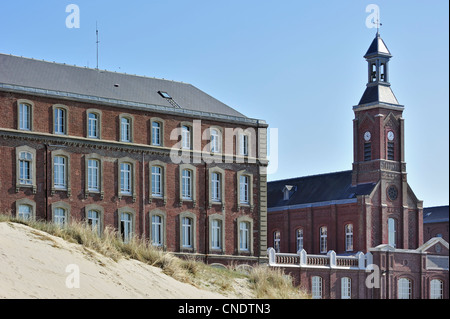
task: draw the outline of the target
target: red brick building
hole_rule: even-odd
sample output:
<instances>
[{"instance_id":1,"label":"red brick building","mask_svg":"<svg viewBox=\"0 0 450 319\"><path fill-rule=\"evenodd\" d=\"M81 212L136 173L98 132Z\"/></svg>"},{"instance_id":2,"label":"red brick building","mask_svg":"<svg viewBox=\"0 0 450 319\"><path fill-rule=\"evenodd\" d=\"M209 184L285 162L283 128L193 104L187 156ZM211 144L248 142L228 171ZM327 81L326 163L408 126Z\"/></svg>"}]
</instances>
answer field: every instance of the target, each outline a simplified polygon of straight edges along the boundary
<instances>
[{"instance_id":1,"label":"red brick building","mask_svg":"<svg viewBox=\"0 0 450 319\"><path fill-rule=\"evenodd\" d=\"M154 245L179 254L191 254L210 262L258 262L266 253L266 125L264 121L249 118L189 84L65 65L0 54L0 159L2 166L0 177L0 213L64 224L73 221L85 221L100 233L108 226L117 229L124 240L128 240L134 235L149 239Z\"/></svg>"},{"instance_id":2,"label":"red brick building","mask_svg":"<svg viewBox=\"0 0 450 319\"><path fill-rule=\"evenodd\" d=\"M368 82L364 93L358 105L354 106L353 134L354 158L352 170L276 181L268 183L268 245L275 248L272 254L279 252L279 258L293 258L295 264L300 261L302 252L314 255L307 264L306 257L298 275L299 283L316 292L319 286L323 287L324 278L313 274L317 267L325 266L324 271L334 273L325 276L331 290L321 296L331 298L341 296L338 290L340 277L350 278L349 271L364 269L361 279L346 280L346 284L349 288L352 281L355 286L351 289L364 289L355 283L366 279L367 262L357 261L360 252L373 252L371 258L379 268L389 272L393 276L384 278L382 291L352 294L358 298L398 298L398 281L410 292L400 297L421 298L429 295L423 275L426 271L426 258L419 257L423 252L423 203L416 196L407 181L405 155L403 105L399 104L391 88L389 74L390 53L378 32L364 57L368 63ZM446 265L439 271L436 280L448 292L448 243ZM336 254L343 260L340 269L336 262ZM285 264L284 260L276 263L273 256L272 264ZM379 257L387 250L390 257ZM426 280L434 278L428 272Z\"/></svg>"},{"instance_id":3,"label":"red brick building","mask_svg":"<svg viewBox=\"0 0 450 319\"><path fill-rule=\"evenodd\" d=\"M430 239L434 237L440 237L449 243L449 206L447 205L445 206L440 206L430 207L424 208L423 216L424 228L424 241L428 241Z\"/></svg>"}]
</instances>

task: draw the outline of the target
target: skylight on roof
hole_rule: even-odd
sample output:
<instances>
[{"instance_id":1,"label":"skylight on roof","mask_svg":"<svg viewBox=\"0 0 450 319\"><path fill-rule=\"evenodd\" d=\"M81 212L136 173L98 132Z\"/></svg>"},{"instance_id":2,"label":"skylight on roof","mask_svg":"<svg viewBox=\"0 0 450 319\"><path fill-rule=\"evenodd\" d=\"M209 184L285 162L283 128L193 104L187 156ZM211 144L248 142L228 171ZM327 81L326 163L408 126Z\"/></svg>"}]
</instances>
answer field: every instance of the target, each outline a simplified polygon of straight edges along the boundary
<instances>
[{"instance_id":1,"label":"skylight on roof","mask_svg":"<svg viewBox=\"0 0 450 319\"><path fill-rule=\"evenodd\" d=\"M159 91L158 93L164 98L168 99L172 99L172 98L168 93L163 91Z\"/></svg>"}]
</instances>

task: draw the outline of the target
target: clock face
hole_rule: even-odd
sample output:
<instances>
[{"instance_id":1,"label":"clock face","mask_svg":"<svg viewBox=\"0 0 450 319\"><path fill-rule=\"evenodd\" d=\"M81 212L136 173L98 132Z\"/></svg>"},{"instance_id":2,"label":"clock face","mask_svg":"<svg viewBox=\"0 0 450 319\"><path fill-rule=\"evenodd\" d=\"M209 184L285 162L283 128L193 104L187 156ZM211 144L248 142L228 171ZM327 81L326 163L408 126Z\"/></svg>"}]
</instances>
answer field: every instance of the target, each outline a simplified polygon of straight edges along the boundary
<instances>
[{"instance_id":1,"label":"clock face","mask_svg":"<svg viewBox=\"0 0 450 319\"><path fill-rule=\"evenodd\" d=\"M393 141L395 136L393 132L391 131L389 131L387 136L389 141Z\"/></svg>"},{"instance_id":2,"label":"clock face","mask_svg":"<svg viewBox=\"0 0 450 319\"><path fill-rule=\"evenodd\" d=\"M364 138L367 142L368 141L371 139L371 134L368 130L366 133L365 131Z\"/></svg>"}]
</instances>

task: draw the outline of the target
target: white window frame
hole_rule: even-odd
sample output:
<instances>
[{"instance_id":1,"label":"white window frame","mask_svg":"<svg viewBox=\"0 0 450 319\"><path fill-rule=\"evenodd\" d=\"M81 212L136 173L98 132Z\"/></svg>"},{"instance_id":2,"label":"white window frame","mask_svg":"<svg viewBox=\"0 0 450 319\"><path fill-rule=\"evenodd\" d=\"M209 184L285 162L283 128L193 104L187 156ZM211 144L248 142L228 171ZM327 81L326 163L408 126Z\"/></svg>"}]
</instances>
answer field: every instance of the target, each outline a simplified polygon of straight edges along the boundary
<instances>
[{"instance_id":1,"label":"white window frame","mask_svg":"<svg viewBox=\"0 0 450 319\"><path fill-rule=\"evenodd\" d=\"M67 223L66 216L67 214L65 209L61 207L58 207L54 209L54 211L53 222L57 225L61 227L65 226Z\"/></svg>"},{"instance_id":2,"label":"white window frame","mask_svg":"<svg viewBox=\"0 0 450 319\"><path fill-rule=\"evenodd\" d=\"M91 158L87 160L88 168L88 191L91 192L99 192L100 190L100 170L101 164L100 160ZM96 165L93 164L95 163Z\"/></svg>"},{"instance_id":3,"label":"white window frame","mask_svg":"<svg viewBox=\"0 0 450 319\"><path fill-rule=\"evenodd\" d=\"M19 103L19 111L18 116L19 126L19 130L30 131L32 130L32 124L31 126L32 116L32 105L28 103Z\"/></svg>"},{"instance_id":4,"label":"white window frame","mask_svg":"<svg viewBox=\"0 0 450 319\"><path fill-rule=\"evenodd\" d=\"M122 116L121 118L120 116L120 141L123 142L129 143L132 142L132 127L131 129L132 123L132 119L126 116Z\"/></svg>"},{"instance_id":5,"label":"white window frame","mask_svg":"<svg viewBox=\"0 0 450 319\"><path fill-rule=\"evenodd\" d=\"M341 280L341 299L351 299L351 278L349 277L342 277Z\"/></svg>"},{"instance_id":6,"label":"white window frame","mask_svg":"<svg viewBox=\"0 0 450 319\"><path fill-rule=\"evenodd\" d=\"M151 121L151 136L152 140L151 141L151 145L156 146L162 146L162 126L163 124L159 121Z\"/></svg>"},{"instance_id":7,"label":"white window frame","mask_svg":"<svg viewBox=\"0 0 450 319\"><path fill-rule=\"evenodd\" d=\"M181 218L182 223L181 226L182 231L181 234L181 244L182 248L193 248L193 219L190 217L185 216Z\"/></svg>"},{"instance_id":8,"label":"white window frame","mask_svg":"<svg viewBox=\"0 0 450 319\"><path fill-rule=\"evenodd\" d=\"M303 232L304 232L303 228L298 228L296 231L296 242L297 252L302 250L304 246L303 242L304 240L304 236Z\"/></svg>"},{"instance_id":9,"label":"white window frame","mask_svg":"<svg viewBox=\"0 0 450 319\"><path fill-rule=\"evenodd\" d=\"M323 226L319 228L320 242L320 253L327 253L327 226Z\"/></svg>"},{"instance_id":10,"label":"white window frame","mask_svg":"<svg viewBox=\"0 0 450 319\"><path fill-rule=\"evenodd\" d=\"M133 189L133 163L123 162L119 164L120 170L120 194L128 196L132 195Z\"/></svg>"},{"instance_id":11,"label":"white window frame","mask_svg":"<svg viewBox=\"0 0 450 319\"><path fill-rule=\"evenodd\" d=\"M242 133L240 134L239 135L239 155L244 156L248 156L249 154L249 135Z\"/></svg>"},{"instance_id":12,"label":"white window frame","mask_svg":"<svg viewBox=\"0 0 450 319\"><path fill-rule=\"evenodd\" d=\"M33 184L33 154L29 152L25 151L21 151L19 154L19 184L21 185L28 186L32 186Z\"/></svg>"},{"instance_id":13,"label":"white window frame","mask_svg":"<svg viewBox=\"0 0 450 319\"><path fill-rule=\"evenodd\" d=\"M164 217L158 214L153 214L151 217L151 225L152 229L151 236L151 240L152 246L158 247L162 247L164 243Z\"/></svg>"},{"instance_id":14,"label":"white window frame","mask_svg":"<svg viewBox=\"0 0 450 319\"><path fill-rule=\"evenodd\" d=\"M430 299L443 299L443 292L444 284L442 280L438 279L432 279L430 282Z\"/></svg>"},{"instance_id":15,"label":"white window frame","mask_svg":"<svg viewBox=\"0 0 450 319\"><path fill-rule=\"evenodd\" d=\"M214 219L212 220L211 229L211 249L216 250L221 250L222 248L222 220L218 219Z\"/></svg>"},{"instance_id":16,"label":"white window frame","mask_svg":"<svg viewBox=\"0 0 450 319\"><path fill-rule=\"evenodd\" d=\"M60 105L55 105L53 111L53 130L54 134L61 135L67 135L68 133L68 111L67 107Z\"/></svg>"},{"instance_id":17,"label":"white window frame","mask_svg":"<svg viewBox=\"0 0 450 319\"><path fill-rule=\"evenodd\" d=\"M99 139L100 136L100 132L99 128L100 118L99 114L98 114L94 112L89 112L88 115L88 138L97 139ZM93 118L91 117L92 115L93 117Z\"/></svg>"},{"instance_id":18,"label":"white window frame","mask_svg":"<svg viewBox=\"0 0 450 319\"><path fill-rule=\"evenodd\" d=\"M249 251L250 249L250 242L249 238L250 234L250 226L249 222L245 221L243 221L239 223L239 234L240 232L239 241L239 247L241 251Z\"/></svg>"},{"instance_id":19,"label":"white window frame","mask_svg":"<svg viewBox=\"0 0 450 319\"><path fill-rule=\"evenodd\" d=\"M277 253L280 253L281 251L281 232L278 230L277 230L273 232L274 248Z\"/></svg>"},{"instance_id":20,"label":"white window frame","mask_svg":"<svg viewBox=\"0 0 450 319\"><path fill-rule=\"evenodd\" d=\"M160 166L156 165L152 166L151 167L151 193L152 197L163 197L164 193L163 189L164 183L163 185L164 168Z\"/></svg>"},{"instance_id":21,"label":"white window frame","mask_svg":"<svg viewBox=\"0 0 450 319\"><path fill-rule=\"evenodd\" d=\"M183 200L192 200L193 196L192 197L193 189L193 171L189 169L183 169L182 172L182 177L181 175L182 180L181 182L182 188L181 190L182 194L181 196Z\"/></svg>"},{"instance_id":22,"label":"white window frame","mask_svg":"<svg viewBox=\"0 0 450 319\"><path fill-rule=\"evenodd\" d=\"M189 150L193 149L192 148L192 127L187 125L182 125L181 130L181 139L182 149Z\"/></svg>"},{"instance_id":23,"label":"white window frame","mask_svg":"<svg viewBox=\"0 0 450 319\"><path fill-rule=\"evenodd\" d=\"M222 180L222 176L223 175L218 172L212 172L211 175L211 200L214 202L221 202L222 200L222 192L221 188Z\"/></svg>"},{"instance_id":24,"label":"white window frame","mask_svg":"<svg viewBox=\"0 0 450 319\"><path fill-rule=\"evenodd\" d=\"M27 221L31 220L33 217L33 208L31 205L25 204L20 204L18 207L17 218L20 219Z\"/></svg>"},{"instance_id":25,"label":"white window frame","mask_svg":"<svg viewBox=\"0 0 450 319\"><path fill-rule=\"evenodd\" d=\"M322 277L318 276L313 276L311 279L311 289L312 299L322 299L323 297L323 281Z\"/></svg>"},{"instance_id":26,"label":"white window frame","mask_svg":"<svg viewBox=\"0 0 450 319\"><path fill-rule=\"evenodd\" d=\"M53 178L54 188L57 190L67 190L68 185L67 180L67 166L68 158L65 156L59 155L55 155L53 160L54 172Z\"/></svg>"},{"instance_id":27,"label":"white window frame","mask_svg":"<svg viewBox=\"0 0 450 319\"><path fill-rule=\"evenodd\" d=\"M412 299L412 282L410 279L402 277L404 278L398 278L398 299Z\"/></svg>"},{"instance_id":28,"label":"white window frame","mask_svg":"<svg viewBox=\"0 0 450 319\"><path fill-rule=\"evenodd\" d=\"M120 231L121 237L124 243L128 243L131 241L133 234L133 218L132 213L128 212L121 212L120 215Z\"/></svg>"},{"instance_id":29,"label":"white window frame","mask_svg":"<svg viewBox=\"0 0 450 319\"><path fill-rule=\"evenodd\" d=\"M249 181L250 177L246 175L241 175L240 178L239 188L240 196L240 204L249 204L249 187L250 183Z\"/></svg>"},{"instance_id":30,"label":"white window frame","mask_svg":"<svg viewBox=\"0 0 450 319\"><path fill-rule=\"evenodd\" d=\"M388 244L393 247L396 248L397 244L396 232L397 230L397 223L396 219L392 218L388 218Z\"/></svg>"},{"instance_id":31,"label":"white window frame","mask_svg":"<svg viewBox=\"0 0 450 319\"><path fill-rule=\"evenodd\" d=\"M92 231L98 235L102 234L101 233L101 221L102 215L100 211L94 209L90 209L89 211L88 209L87 220L88 225L90 225Z\"/></svg>"},{"instance_id":32,"label":"white window frame","mask_svg":"<svg viewBox=\"0 0 450 319\"><path fill-rule=\"evenodd\" d=\"M217 128L210 128L210 152L213 153L221 153L222 151L222 145L221 141L222 137L221 130L220 130Z\"/></svg>"},{"instance_id":33,"label":"white window frame","mask_svg":"<svg viewBox=\"0 0 450 319\"><path fill-rule=\"evenodd\" d=\"M353 224L351 223L345 225L345 250L346 252L353 251Z\"/></svg>"}]
</instances>

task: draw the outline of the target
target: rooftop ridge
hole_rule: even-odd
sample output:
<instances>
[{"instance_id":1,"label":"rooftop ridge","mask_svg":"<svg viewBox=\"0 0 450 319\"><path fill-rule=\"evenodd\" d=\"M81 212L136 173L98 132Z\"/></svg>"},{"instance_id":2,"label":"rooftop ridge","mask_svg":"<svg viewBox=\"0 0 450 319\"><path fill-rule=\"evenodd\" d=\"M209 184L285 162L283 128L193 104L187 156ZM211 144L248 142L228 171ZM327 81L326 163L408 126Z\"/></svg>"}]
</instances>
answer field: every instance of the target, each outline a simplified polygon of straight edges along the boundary
<instances>
[{"instance_id":1,"label":"rooftop ridge","mask_svg":"<svg viewBox=\"0 0 450 319\"><path fill-rule=\"evenodd\" d=\"M338 171L326 173L321 173L317 174L300 176L286 179L275 180L273 181L269 181L266 183L274 183L276 182L289 181L304 178L317 177L321 176L330 175L340 174L352 172L352 170L344 170L342 171ZM368 184L370 184L369 182Z\"/></svg>"},{"instance_id":2,"label":"rooftop ridge","mask_svg":"<svg viewBox=\"0 0 450 319\"><path fill-rule=\"evenodd\" d=\"M104 70L100 69L92 68L85 66L81 66L64 63L62 62L50 61L43 59L38 59L30 57L18 56L18 55L2 53L0 51L0 55L7 56L24 59L33 61L46 63L63 66L70 67L87 70L101 72L105 72L109 73L122 75L126 76L130 76L142 78L147 79L153 79L158 80L178 83L187 85L191 85L193 86L191 83L187 82L173 80L142 75L133 74L122 72L113 71L105 69Z\"/></svg>"}]
</instances>

